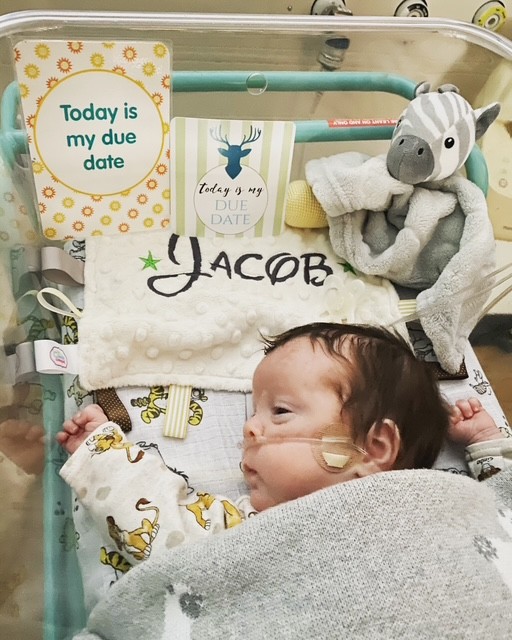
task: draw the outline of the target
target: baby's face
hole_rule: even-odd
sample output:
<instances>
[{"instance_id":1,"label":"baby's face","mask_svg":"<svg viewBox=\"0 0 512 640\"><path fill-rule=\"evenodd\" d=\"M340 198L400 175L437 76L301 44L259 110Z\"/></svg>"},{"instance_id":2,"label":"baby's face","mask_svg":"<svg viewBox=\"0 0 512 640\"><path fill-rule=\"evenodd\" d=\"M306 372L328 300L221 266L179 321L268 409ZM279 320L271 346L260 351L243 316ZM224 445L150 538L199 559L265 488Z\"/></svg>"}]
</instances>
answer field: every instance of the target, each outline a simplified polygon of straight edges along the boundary
<instances>
[{"instance_id":1,"label":"baby's face","mask_svg":"<svg viewBox=\"0 0 512 640\"><path fill-rule=\"evenodd\" d=\"M336 391L335 380L339 384L342 373L340 365L324 352L320 345L313 346L308 338L300 337L278 348L265 357L257 368L253 380L253 406L254 414L246 423L244 429L244 449L243 468L246 481L250 489L252 506L259 511L308 494L336 483L353 478L350 468L335 474L322 467L316 460L311 443L288 440L251 444L259 435L268 438L318 438L328 425L340 424L341 401ZM338 435L350 435L347 428Z\"/></svg>"}]
</instances>

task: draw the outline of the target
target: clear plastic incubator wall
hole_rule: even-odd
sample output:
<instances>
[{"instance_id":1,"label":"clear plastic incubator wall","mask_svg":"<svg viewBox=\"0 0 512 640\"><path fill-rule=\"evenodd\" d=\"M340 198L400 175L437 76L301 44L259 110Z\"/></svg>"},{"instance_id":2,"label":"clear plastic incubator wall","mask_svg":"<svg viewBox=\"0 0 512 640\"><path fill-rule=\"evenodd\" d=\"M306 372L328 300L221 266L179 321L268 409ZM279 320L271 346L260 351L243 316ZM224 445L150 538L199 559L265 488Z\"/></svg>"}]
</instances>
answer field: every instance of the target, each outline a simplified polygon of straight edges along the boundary
<instances>
[{"instance_id":1,"label":"clear plastic incubator wall","mask_svg":"<svg viewBox=\"0 0 512 640\"><path fill-rule=\"evenodd\" d=\"M64 640L84 626L87 614L101 591L123 575L114 555L105 556L101 578L88 569L84 548L88 544L83 521L76 525L79 502L57 474L66 457L54 438L69 412L92 400L95 392L80 387L73 372L49 372L36 352L43 341L67 347L80 316L66 316L41 304L36 292L48 286L58 289L80 309L83 304L81 275L55 281L55 265L42 260L43 248L81 250L83 224L75 223L76 238L58 235L58 222L71 213L87 222L86 188L72 186L60 209L54 205L66 184L50 172L43 188L35 156L40 145L58 145L60 123L49 123L45 132L34 136L33 120L39 104L28 114L30 82L21 76L40 73L32 59L24 67L17 58L29 42L39 47L39 60L47 90L66 73L66 60L75 64L80 43L133 43L162 42L170 53L166 123L177 118L256 122L293 122L295 129L287 183L305 182L305 166L310 160L352 150L373 156L386 153L396 120L412 97L416 86L427 81L434 88L452 83L475 109L499 101L502 110L466 165L467 174L485 191L497 247L497 267L511 262L512 220L512 43L498 32L471 23L481 3L454 2L452 14L446 16L445 3L428 2L430 18L394 16L400 2L383 2L381 16L369 16L368 3L346 2L353 15L309 15L312 3L261 3L257 14L158 13L169 9L161 3L147 8L157 13L137 13L136 3L122 3L118 13L72 12L69 3L38 3L37 11L8 12L22 8L19 3L2 3L0 21L0 287L0 335L2 339L0 374L0 484L4 505L1 521L0 636L6 638ZM127 406L149 421L159 419L164 427L168 396L156 397L155 388L165 389L165 382L141 392L139 407L134 397L127 396ZM507 421L478 361L466 358L466 384L489 401L494 414ZM187 436L178 440L181 456L189 444L201 450L200 427L189 422ZM55 42L70 46L51 72L46 58ZM148 275L155 275L155 256L144 246L138 255ZM196 389L190 400L200 416L209 387ZM233 477L239 482L237 437L229 451ZM222 162L233 145L220 128L213 136L224 150ZM231 3L202 2L194 10L209 11ZM491 3L499 18L512 8L507 2ZM162 176L175 159L172 147L168 158L162 149ZM57 216L55 225L46 223L42 203ZM257 140L256 125L244 139L246 145ZM194 149L195 172L200 175L202 158ZM508 313L507 297L492 310ZM72 119L76 112L70 107L59 111ZM281 13L260 12L278 4ZM133 83L144 81L142 65ZM170 175L163 176L169 200ZM184 1L171 10L187 11ZM147 184L151 175L139 177L137 182ZM497 25L492 21L506 35L510 24ZM102 8L100 2L86 4L95 10ZM245 414L236 415L241 430ZM88 144L85 138L67 144ZM239 148L238 164L246 162ZM123 139L126 148L135 138ZM97 63L90 58L88 72ZM205 470L210 462L198 461ZM507 287L506 281L492 295ZM115 207L104 214L115 215Z\"/></svg>"}]
</instances>

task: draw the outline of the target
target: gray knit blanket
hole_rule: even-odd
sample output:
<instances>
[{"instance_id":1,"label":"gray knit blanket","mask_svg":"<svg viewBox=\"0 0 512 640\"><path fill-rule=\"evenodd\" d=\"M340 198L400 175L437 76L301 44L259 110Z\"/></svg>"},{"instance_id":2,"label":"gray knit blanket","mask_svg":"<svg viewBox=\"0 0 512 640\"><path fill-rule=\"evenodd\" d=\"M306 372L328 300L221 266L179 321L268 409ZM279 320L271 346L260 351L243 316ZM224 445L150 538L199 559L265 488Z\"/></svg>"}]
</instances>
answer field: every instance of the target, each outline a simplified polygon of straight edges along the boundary
<instances>
[{"instance_id":1,"label":"gray knit blanket","mask_svg":"<svg viewBox=\"0 0 512 640\"><path fill-rule=\"evenodd\" d=\"M495 267L495 242L484 193L464 176L455 175L440 181L413 186L394 179L388 172L385 155L370 157L360 153L349 152L309 161L306 165L306 178L327 216L332 246L335 252L364 274L382 276L400 285L418 290L417 307L423 330L430 339L441 366L451 373L457 372L462 362L468 336L478 320L488 295L485 290L493 281L488 277Z\"/></svg>"},{"instance_id":2,"label":"gray knit blanket","mask_svg":"<svg viewBox=\"0 0 512 640\"><path fill-rule=\"evenodd\" d=\"M261 640L349 638L353 640L414 639L512 638L512 470L505 471L482 484L463 476L441 471L423 470L387 472L340 484L267 511L230 530L150 558L120 579L91 613L87 629L77 636L80 640L105 639L238 639Z\"/></svg>"}]
</instances>

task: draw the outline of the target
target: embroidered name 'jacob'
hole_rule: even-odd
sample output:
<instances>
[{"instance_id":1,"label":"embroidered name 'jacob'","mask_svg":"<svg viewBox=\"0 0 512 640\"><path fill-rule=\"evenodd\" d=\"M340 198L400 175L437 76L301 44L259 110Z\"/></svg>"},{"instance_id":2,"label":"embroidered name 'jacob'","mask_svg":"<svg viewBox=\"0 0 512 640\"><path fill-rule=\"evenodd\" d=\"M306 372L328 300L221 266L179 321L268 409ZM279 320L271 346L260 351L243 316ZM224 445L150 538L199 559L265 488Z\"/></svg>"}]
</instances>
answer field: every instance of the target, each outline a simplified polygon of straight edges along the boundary
<instances>
[{"instance_id":1,"label":"embroidered name 'jacob'","mask_svg":"<svg viewBox=\"0 0 512 640\"><path fill-rule=\"evenodd\" d=\"M222 251L207 265L203 265L203 258L199 241L196 237L182 237L173 233L169 239L168 250L169 260L178 267L182 266L176 255L178 240L190 243L190 267L184 265L184 270L175 273L150 277L147 281L148 288L160 296L173 297L190 289L201 278L213 278L219 271L230 279L237 278L248 281L261 281L266 279L273 285L284 282L292 278L301 278L305 284L317 287L323 286L325 279L334 272L327 262L327 256L319 252L307 252L297 256L282 251L268 257L255 252L242 253L235 258ZM184 278L186 283L179 286Z\"/></svg>"}]
</instances>

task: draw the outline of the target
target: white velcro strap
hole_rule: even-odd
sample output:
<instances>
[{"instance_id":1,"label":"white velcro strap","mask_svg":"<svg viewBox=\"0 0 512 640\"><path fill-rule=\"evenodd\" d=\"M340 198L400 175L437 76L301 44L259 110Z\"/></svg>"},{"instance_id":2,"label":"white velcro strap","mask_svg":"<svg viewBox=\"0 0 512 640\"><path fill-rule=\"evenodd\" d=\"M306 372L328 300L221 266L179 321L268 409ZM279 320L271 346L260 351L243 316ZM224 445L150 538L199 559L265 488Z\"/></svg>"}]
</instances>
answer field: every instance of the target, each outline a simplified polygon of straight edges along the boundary
<instances>
[{"instance_id":1,"label":"white velcro strap","mask_svg":"<svg viewBox=\"0 0 512 640\"><path fill-rule=\"evenodd\" d=\"M79 286L84 284L84 262L74 258L61 248L57 247L43 247L41 251L41 270L46 279L57 284L73 286Z\"/></svg>"},{"instance_id":2,"label":"white velcro strap","mask_svg":"<svg viewBox=\"0 0 512 640\"><path fill-rule=\"evenodd\" d=\"M78 344L63 345L51 340L35 340L34 344L35 369L40 373L49 374L62 374L64 373L78 375Z\"/></svg>"}]
</instances>

